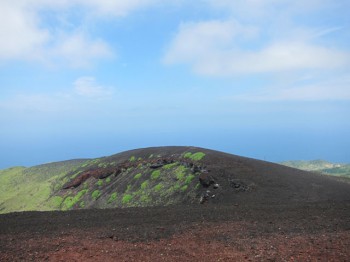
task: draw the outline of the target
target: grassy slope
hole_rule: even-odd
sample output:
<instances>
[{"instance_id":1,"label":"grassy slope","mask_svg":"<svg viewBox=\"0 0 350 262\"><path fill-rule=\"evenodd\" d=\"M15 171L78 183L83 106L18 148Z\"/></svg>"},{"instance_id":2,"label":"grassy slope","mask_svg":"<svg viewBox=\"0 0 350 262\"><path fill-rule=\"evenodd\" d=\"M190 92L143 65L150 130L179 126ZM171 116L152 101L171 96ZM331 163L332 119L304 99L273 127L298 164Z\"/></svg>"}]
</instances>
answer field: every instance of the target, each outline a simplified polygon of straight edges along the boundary
<instances>
[{"instance_id":1,"label":"grassy slope","mask_svg":"<svg viewBox=\"0 0 350 262\"><path fill-rule=\"evenodd\" d=\"M87 160L73 160L67 161L46 164L28 168L22 167L15 167L4 170L0 170L0 213L5 213L15 211L42 210L51 210L56 208L54 201L47 201L52 193L63 183L62 179L67 173L83 164Z\"/></svg>"},{"instance_id":2,"label":"grassy slope","mask_svg":"<svg viewBox=\"0 0 350 262\"><path fill-rule=\"evenodd\" d=\"M329 175L344 177L346 177L350 178L350 164L343 164L333 163L322 160L318 160L306 161L297 160L295 161L289 161L281 162L280 164L299 169L309 171L314 171Z\"/></svg>"},{"instance_id":3,"label":"grassy slope","mask_svg":"<svg viewBox=\"0 0 350 262\"><path fill-rule=\"evenodd\" d=\"M56 200L61 202L60 209L65 210L75 208L102 208L125 207L150 206L161 205L179 204L185 199L194 199L198 189L198 174L193 174L190 168L183 166L179 162L175 162L156 169L153 169L144 164L129 168L116 177L112 175L104 179L98 179L90 178L78 187L59 191ZM115 166L118 162L126 161L130 163L139 163L135 161L149 160L156 159L163 156L151 154L139 156L130 154L122 161L114 156L96 159L87 162L83 166L70 175L71 179L84 170L93 170L96 168L107 168ZM201 152L186 152L179 157L185 159L190 159L195 162L199 162L206 155Z\"/></svg>"},{"instance_id":4,"label":"grassy slope","mask_svg":"<svg viewBox=\"0 0 350 262\"><path fill-rule=\"evenodd\" d=\"M185 198L194 198L198 187L198 182L191 170L177 163L170 164L156 170L151 169L146 165L134 168L130 168L117 177L113 176L103 179L90 178L78 187L66 190L62 189L63 185L70 181L86 170L102 169L116 166L123 161L135 162L141 159L156 159L162 155L137 156L132 154L125 159L117 155L87 160L73 160L53 163L26 168L22 167L15 167L0 171L0 213L5 213L17 211L42 210L66 210L78 208L89 208L93 207L104 208L161 205L180 203ZM198 162L206 155L201 152L187 152L182 153L182 158Z\"/></svg>"}]
</instances>

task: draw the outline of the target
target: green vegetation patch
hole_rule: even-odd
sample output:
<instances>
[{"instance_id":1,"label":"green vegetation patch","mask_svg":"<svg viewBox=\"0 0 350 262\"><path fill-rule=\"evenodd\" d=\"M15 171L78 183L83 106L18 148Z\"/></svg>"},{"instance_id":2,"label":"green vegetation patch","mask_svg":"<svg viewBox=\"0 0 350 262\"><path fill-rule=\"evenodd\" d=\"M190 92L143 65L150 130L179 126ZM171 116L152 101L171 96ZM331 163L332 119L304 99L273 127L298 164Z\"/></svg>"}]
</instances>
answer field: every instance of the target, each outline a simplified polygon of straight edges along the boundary
<instances>
[{"instance_id":1,"label":"green vegetation patch","mask_svg":"<svg viewBox=\"0 0 350 262\"><path fill-rule=\"evenodd\" d=\"M190 175L186 177L185 182L186 184L190 184L195 177L194 175Z\"/></svg>"},{"instance_id":2,"label":"green vegetation patch","mask_svg":"<svg viewBox=\"0 0 350 262\"><path fill-rule=\"evenodd\" d=\"M133 198L132 195L128 194L125 194L122 199L122 203L124 204L128 204L132 199Z\"/></svg>"},{"instance_id":3,"label":"green vegetation patch","mask_svg":"<svg viewBox=\"0 0 350 262\"><path fill-rule=\"evenodd\" d=\"M144 204L150 203L152 200L150 196L145 194L146 195L142 195L140 199L140 201Z\"/></svg>"},{"instance_id":4,"label":"green vegetation patch","mask_svg":"<svg viewBox=\"0 0 350 262\"><path fill-rule=\"evenodd\" d=\"M194 161L198 161L202 160L205 155L205 153L201 152L197 152L192 154L191 152L188 152L183 155L184 158L188 158Z\"/></svg>"},{"instance_id":5,"label":"green vegetation patch","mask_svg":"<svg viewBox=\"0 0 350 262\"><path fill-rule=\"evenodd\" d=\"M185 185L181 187L181 191L183 192L187 190L188 189L188 185Z\"/></svg>"},{"instance_id":6,"label":"green vegetation patch","mask_svg":"<svg viewBox=\"0 0 350 262\"><path fill-rule=\"evenodd\" d=\"M69 196L65 198L62 204L62 209L65 210L71 209L74 205L80 201L81 199L88 191L89 190L85 189L80 191L74 196Z\"/></svg>"},{"instance_id":7,"label":"green vegetation patch","mask_svg":"<svg viewBox=\"0 0 350 262\"><path fill-rule=\"evenodd\" d=\"M113 193L112 193L107 202L110 203L114 202L115 201L117 197L117 193L115 192Z\"/></svg>"},{"instance_id":8,"label":"green vegetation patch","mask_svg":"<svg viewBox=\"0 0 350 262\"><path fill-rule=\"evenodd\" d=\"M98 187L99 186L103 186L103 180L99 179L97 182Z\"/></svg>"},{"instance_id":9,"label":"green vegetation patch","mask_svg":"<svg viewBox=\"0 0 350 262\"><path fill-rule=\"evenodd\" d=\"M163 166L164 169L168 170L172 168L177 165L179 164L176 162L169 164Z\"/></svg>"},{"instance_id":10,"label":"green vegetation patch","mask_svg":"<svg viewBox=\"0 0 350 262\"><path fill-rule=\"evenodd\" d=\"M191 152L188 152L184 154L184 158L191 158L192 154Z\"/></svg>"},{"instance_id":11,"label":"green vegetation patch","mask_svg":"<svg viewBox=\"0 0 350 262\"><path fill-rule=\"evenodd\" d=\"M175 175L178 180L183 180L185 176L185 174L186 168L183 166L179 166L175 171Z\"/></svg>"},{"instance_id":12,"label":"green vegetation patch","mask_svg":"<svg viewBox=\"0 0 350 262\"><path fill-rule=\"evenodd\" d=\"M96 200L101 196L101 192L99 190L95 190L94 192L93 190L93 194L92 192L91 197L95 200Z\"/></svg>"},{"instance_id":13,"label":"green vegetation patch","mask_svg":"<svg viewBox=\"0 0 350 262\"><path fill-rule=\"evenodd\" d=\"M136 157L135 156L131 156L129 160L130 162L134 162L136 159Z\"/></svg>"},{"instance_id":14,"label":"green vegetation patch","mask_svg":"<svg viewBox=\"0 0 350 262\"><path fill-rule=\"evenodd\" d=\"M149 183L147 179L146 181L144 181L141 185L141 189L144 189L142 190L146 189Z\"/></svg>"},{"instance_id":15,"label":"green vegetation patch","mask_svg":"<svg viewBox=\"0 0 350 262\"><path fill-rule=\"evenodd\" d=\"M151 175L151 179L155 180L158 179L161 173L160 174L160 170L156 170L154 171L153 171Z\"/></svg>"},{"instance_id":16,"label":"green vegetation patch","mask_svg":"<svg viewBox=\"0 0 350 262\"><path fill-rule=\"evenodd\" d=\"M59 196L55 196L51 198L50 199L50 206L51 206L56 209L60 208L61 205L63 201L63 198Z\"/></svg>"},{"instance_id":17,"label":"green vegetation patch","mask_svg":"<svg viewBox=\"0 0 350 262\"><path fill-rule=\"evenodd\" d=\"M143 176L141 175L143 174L139 173L133 177L135 178L133 179L137 180L141 178Z\"/></svg>"},{"instance_id":18,"label":"green vegetation patch","mask_svg":"<svg viewBox=\"0 0 350 262\"><path fill-rule=\"evenodd\" d=\"M109 176L105 181L107 182L105 183L110 183L111 182L111 178Z\"/></svg>"},{"instance_id":19,"label":"green vegetation patch","mask_svg":"<svg viewBox=\"0 0 350 262\"><path fill-rule=\"evenodd\" d=\"M164 188L164 185L161 183L157 184L154 188L154 191L157 192L158 192Z\"/></svg>"}]
</instances>

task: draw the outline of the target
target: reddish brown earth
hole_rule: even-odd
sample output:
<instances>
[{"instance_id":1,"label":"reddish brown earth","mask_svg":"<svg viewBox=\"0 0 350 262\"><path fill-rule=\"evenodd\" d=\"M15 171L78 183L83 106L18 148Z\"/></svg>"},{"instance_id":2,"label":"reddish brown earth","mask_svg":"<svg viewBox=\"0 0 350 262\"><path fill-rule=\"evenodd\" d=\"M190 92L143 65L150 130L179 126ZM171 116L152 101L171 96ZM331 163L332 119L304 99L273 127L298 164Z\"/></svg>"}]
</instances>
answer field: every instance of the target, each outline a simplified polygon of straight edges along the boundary
<instances>
[{"instance_id":1,"label":"reddish brown earth","mask_svg":"<svg viewBox=\"0 0 350 262\"><path fill-rule=\"evenodd\" d=\"M81 210L65 212L32 212L0 215L0 261L350 261L350 201L326 202L262 205L222 205L216 206L210 205L98 210Z\"/></svg>"}]
</instances>

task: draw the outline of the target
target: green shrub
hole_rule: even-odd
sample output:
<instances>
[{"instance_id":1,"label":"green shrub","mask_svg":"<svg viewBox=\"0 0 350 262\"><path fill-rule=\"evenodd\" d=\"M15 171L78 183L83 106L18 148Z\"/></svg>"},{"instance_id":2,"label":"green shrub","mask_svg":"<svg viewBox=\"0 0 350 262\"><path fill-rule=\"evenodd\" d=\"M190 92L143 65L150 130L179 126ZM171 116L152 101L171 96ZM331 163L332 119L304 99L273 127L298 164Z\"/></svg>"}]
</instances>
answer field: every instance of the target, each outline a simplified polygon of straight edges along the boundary
<instances>
[{"instance_id":1,"label":"green shrub","mask_svg":"<svg viewBox=\"0 0 350 262\"><path fill-rule=\"evenodd\" d=\"M184 154L184 158L191 158L192 154L191 152L188 152Z\"/></svg>"},{"instance_id":2,"label":"green shrub","mask_svg":"<svg viewBox=\"0 0 350 262\"><path fill-rule=\"evenodd\" d=\"M186 152L188 153L185 153L183 157L185 158L189 158L194 161L198 161L202 159L205 155L206 154L202 152L198 152L193 154L190 152Z\"/></svg>"},{"instance_id":3,"label":"green shrub","mask_svg":"<svg viewBox=\"0 0 350 262\"><path fill-rule=\"evenodd\" d=\"M160 175L160 171L158 170L154 170L156 171L153 171L151 175L151 179L155 180L158 179Z\"/></svg>"},{"instance_id":4,"label":"green shrub","mask_svg":"<svg viewBox=\"0 0 350 262\"><path fill-rule=\"evenodd\" d=\"M163 166L163 168L167 170L172 168L178 164L176 161L175 163L171 163Z\"/></svg>"},{"instance_id":5,"label":"green shrub","mask_svg":"<svg viewBox=\"0 0 350 262\"><path fill-rule=\"evenodd\" d=\"M185 186L181 187L181 191L183 191L183 192L187 190L188 186L189 185L183 185Z\"/></svg>"},{"instance_id":6,"label":"green shrub","mask_svg":"<svg viewBox=\"0 0 350 262\"><path fill-rule=\"evenodd\" d=\"M151 198L147 195L142 195L140 199L141 202L143 203L147 203L151 202Z\"/></svg>"},{"instance_id":7,"label":"green shrub","mask_svg":"<svg viewBox=\"0 0 350 262\"><path fill-rule=\"evenodd\" d=\"M195 177L194 175L189 175L188 177L187 175L185 182L186 184L190 184Z\"/></svg>"},{"instance_id":8,"label":"green shrub","mask_svg":"<svg viewBox=\"0 0 350 262\"><path fill-rule=\"evenodd\" d=\"M74 198L76 199L76 201L80 200L82 196L86 194L88 191L88 189L83 189L85 190L82 190L79 192L78 193Z\"/></svg>"},{"instance_id":9,"label":"green shrub","mask_svg":"<svg viewBox=\"0 0 350 262\"><path fill-rule=\"evenodd\" d=\"M165 186L161 183L157 184L154 188L155 192L158 192Z\"/></svg>"},{"instance_id":10,"label":"green shrub","mask_svg":"<svg viewBox=\"0 0 350 262\"><path fill-rule=\"evenodd\" d=\"M109 176L106 180L106 183L110 183L111 179Z\"/></svg>"},{"instance_id":11,"label":"green shrub","mask_svg":"<svg viewBox=\"0 0 350 262\"><path fill-rule=\"evenodd\" d=\"M129 194L125 194L122 199L122 203L125 204L129 203L131 201L132 197L133 196Z\"/></svg>"},{"instance_id":12,"label":"green shrub","mask_svg":"<svg viewBox=\"0 0 350 262\"><path fill-rule=\"evenodd\" d=\"M69 196L64 199L63 204L63 209L71 209L82 197L88 190L86 189L79 191L75 196Z\"/></svg>"},{"instance_id":13,"label":"green shrub","mask_svg":"<svg viewBox=\"0 0 350 262\"><path fill-rule=\"evenodd\" d=\"M133 179L137 180L141 178L142 174L140 173L139 173L133 177L135 178Z\"/></svg>"},{"instance_id":14,"label":"green shrub","mask_svg":"<svg viewBox=\"0 0 350 262\"><path fill-rule=\"evenodd\" d=\"M147 180L145 181L141 184L141 189L144 189L142 190L146 189L149 183Z\"/></svg>"},{"instance_id":15,"label":"green shrub","mask_svg":"<svg viewBox=\"0 0 350 262\"><path fill-rule=\"evenodd\" d=\"M94 190L96 191L93 191L92 195L91 195L94 200L96 200L100 197L101 193L99 190Z\"/></svg>"},{"instance_id":16,"label":"green shrub","mask_svg":"<svg viewBox=\"0 0 350 262\"><path fill-rule=\"evenodd\" d=\"M97 182L98 187L99 186L102 186L103 184L103 180L99 179Z\"/></svg>"},{"instance_id":17,"label":"green shrub","mask_svg":"<svg viewBox=\"0 0 350 262\"><path fill-rule=\"evenodd\" d=\"M71 209L74 205L75 204L72 196L69 196L65 198L63 202L64 209Z\"/></svg>"},{"instance_id":18,"label":"green shrub","mask_svg":"<svg viewBox=\"0 0 350 262\"><path fill-rule=\"evenodd\" d=\"M136 157L135 156L131 156L129 160L130 162L134 162L136 159Z\"/></svg>"},{"instance_id":19,"label":"green shrub","mask_svg":"<svg viewBox=\"0 0 350 262\"><path fill-rule=\"evenodd\" d=\"M201 160L205 155L206 154L202 152L198 152L196 153L191 156L191 158L192 160L197 161Z\"/></svg>"},{"instance_id":20,"label":"green shrub","mask_svg":"<svg viewBox=\"0 0 350 262\"><path fill-rule=\"evenodd\" d=\"M179 180L183 180L185 176L185 167L181 166L180 166L176 169L175 174L176 178Z\"/></svg>"},{"instance_id":21,"label":"green shrub","mask_svg":"<svg viewBox=\"0 0 350 262\"><path fill-rule=\"evenodd\" d=\"M81 207L79 208L84 208L85 206L85 202L83 201L81 201L79 205Z\"/></svg>"},{"instance_id":22,"label":"green shrub","mask_svg":"<svg viewBox=\"0 0 350 262\"><path fill-rule=\"evenodd\" d=\"M112 193L107 202L110 203L114 202L115 201L117 197L117 193L115 192L113 193Z\"/></svg>"}]
</instances>

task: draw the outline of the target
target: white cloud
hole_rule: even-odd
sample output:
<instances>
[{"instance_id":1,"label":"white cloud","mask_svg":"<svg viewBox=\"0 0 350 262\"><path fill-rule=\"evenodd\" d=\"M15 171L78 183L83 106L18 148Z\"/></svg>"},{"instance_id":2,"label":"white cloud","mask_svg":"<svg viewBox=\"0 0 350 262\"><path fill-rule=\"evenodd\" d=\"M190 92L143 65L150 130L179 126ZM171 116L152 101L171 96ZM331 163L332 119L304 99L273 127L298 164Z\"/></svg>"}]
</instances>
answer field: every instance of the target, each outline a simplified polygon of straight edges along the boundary
<instances>
[{"instance_id":1,"label":"white cloud","mask_svg":"<svg viewBox=\"0 0 350 262\"><path fill-rule=\"evenodd\" d=\"M350 58L350 53L314 44L308 39L303 36L295 39L282 39L272 40L261 47L256 43L257 47L248 48L244 45L254 45L255 37L259 30L251 26L243 26L231 20L225 21L220 21L214 20L202 22L182 24L165 55L164 62L168 64L175 64L179 63L190 64L195 72L201 74L219 76L242 74L275 72L292 70L315 69L327 69L339 67L349 64Z\"/></svg>"},{"instance_id":2,"label":"white cloud","mask_svg":"<svg viewBox=\"0 0 350 262\"><path fill-rule=\"evenodd\" d=\"M87 66L95 59L112 57L113 53L107 43L100 39L96 39L92 40L87 37L81 33L77 33L70 35L61 37L55 48L52 49L52 53L55 58L60 60L67 61L71 66L76 67L83 67Z\"/></svg>"},{"instance_id":3,"label":"white cloud","mask_svg":"<svg viewBox=\"0 0 350 262\"><path fill-rule=\"evenodd\" d=\"M94 77L79 77L74 83L74 89L77 94L81 96L98 99L101 99L110 97L113 93L112 88L102 86L97 83Z\"/></svg>"},{"instance_id":4,"label":"white cloud","mask_svg":"<svg viewBox=\"0 0 350 262\"><path fill-rule=\"evenodd\" d=\"M49 40L50 36L48 31L39 27L38 24L38 19L35 13L29 10L17 1L1 1L0 6L0 60L9 59L36 59L41 55L40 51L43 45Z\"/></svg>"},{"instance_id":5,"label":"white cloud","mask_svg":"<svg viewBox=\"0 0 350 262\"><path fill-rule=\"evenodd\" d=\"M127 1L121 0L63 0L59 1L43 0L13 0L9 1L0 1L0 61L19 60L29 60L40 61L51 64L54 62L65 60L65 64L76 67L89 65L92 61L101 58L112 57L111 47L102 39L94 39L88 32L87 28L83 28L85 33L80 33L80 27L86 27L83 21L94 19L104 19L107 17L116 17L125 16L136 9L153 4L159 0L131 0ZM69 31L65 24L59 21L68 14L74 8L80 9L78 21L76 16L69 21L70 26ZM42 15L45 11L49 11L53 17L58 19L52 24L46 24Z\"/></svg>"},{"instance_id":6,"label":"white cloud","mask_svg":"<svg viewBox=\"0 0 350 262\"><path fill-rule=\"evenodd\" d=\"M90 8L96 12L96 11L100 14L104 15L107 14L115 16L123 16L127 15L131 12L139 8L147 6L155 3L158 0L127 0L129 1L121 0L76 0L77 4L85 5Z\"/></svg>"}]
</instances>

